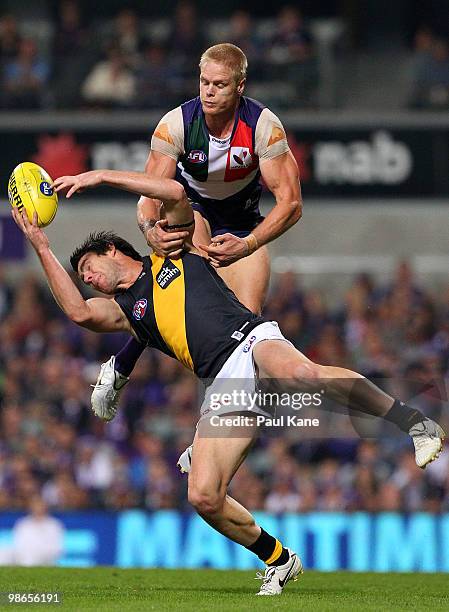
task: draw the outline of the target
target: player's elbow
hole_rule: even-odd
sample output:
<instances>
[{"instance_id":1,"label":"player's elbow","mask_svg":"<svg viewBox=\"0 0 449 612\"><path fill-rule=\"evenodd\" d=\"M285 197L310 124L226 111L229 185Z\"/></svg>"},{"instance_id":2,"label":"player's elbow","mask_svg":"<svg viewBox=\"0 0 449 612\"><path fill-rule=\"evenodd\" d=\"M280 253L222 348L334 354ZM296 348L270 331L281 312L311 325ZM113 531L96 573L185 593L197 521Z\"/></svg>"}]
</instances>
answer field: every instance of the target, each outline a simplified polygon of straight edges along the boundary
<instances>
[{"instance_id":1,"label":"player's elbow","mask_svg":"<svg viewBox=\"0 0 449 612\"><path fill-rule=\"evenodd\" d=\"M286 213L286 219L290 227L300 220L302 216L302 203L301 198L293 195L286 199L284 206Z\"/></svg>"},{"instance_id":2,"label":"player's elbow","mask_svg":"<svg viewBox=\"0 0 449 612\"><path fill-rule=\"evenodd\" d=\"M89 328L89 324L91 323L91 317L89 311L86 309L77 309L70 312L66 312L67 316L69 317L71 321L80 326L83 327Z\"/></svg>"},{"instance_id":3,"label":"player's elbow","mask_svg":"<svg viewBox=\"0 0 449 612\"><path fill-rule=\"evenodd\" d=\"M293 222L294 223L298 222L301 218L302 217L303 207L302 201L300 198L291 202L292 213L291 214L291 218Z\"/></svg>"},{"instance_id":4,"label":"player's elbow","mask_svg":"<svg viewBox=\"0 0 449 612\"><path fill-rule=\"evenodd\" d=\"M175 180L170 180L170 197L169 199L175 203L182 202L183 200L187 201L187 197L184 188L180 183Z\"/></svg>"}]
</instances>

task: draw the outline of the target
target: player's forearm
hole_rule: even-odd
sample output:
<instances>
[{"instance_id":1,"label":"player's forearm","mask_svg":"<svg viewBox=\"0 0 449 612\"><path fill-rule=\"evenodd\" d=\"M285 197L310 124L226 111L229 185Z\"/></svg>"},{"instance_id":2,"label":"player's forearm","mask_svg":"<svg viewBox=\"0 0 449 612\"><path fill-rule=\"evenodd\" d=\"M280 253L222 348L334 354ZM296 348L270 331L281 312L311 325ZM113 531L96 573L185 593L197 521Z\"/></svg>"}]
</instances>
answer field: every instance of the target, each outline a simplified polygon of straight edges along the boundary
<instances>
[{"instance_id":1,"label":"player's forearm","mask_svg":"<svg viewBox=\"0 0 449 612\"><path fill-rule=\"evenodd\" d=\"M292 197L277 203L275 207L270 211L266 217L252 232L256 239L258 246L269 243L284 233L298 221L302 215L302 203L300 194L294 194L300 197Z\"/></svg>"},{"instance_id":2,"label":"player's forearm","mask_svg":"<svg viewBox=\"0 0 449 612\"><path fill-rule=\"evenodd\" d=\"M146 236L149 229L151 229L161 217L161 202L155 199L151 199L141 195L137 205L137 220L138 226L142 233Z\"/></svg>"},{"instance_id":3,"label":"player's forearm","mask_svg":"<svg viewBox=\"0 0 449 612\"><path fill-rule=\"evenodd\" d=\"M108 170L103 170L101 173L103 184L125 190L149 198L163 201L164 203L179 200L182 187L178 182L172 179L162 178L153 178L142 172L132 172Z\"/></svg>"},{"instance_id":4,"label":"player's forearm","mask_svg":"<svg viewBox=\"0 0 449 612\"><path fill-rule=\"evenodd\" d=\"M67 272L52 252L50 248L36 250L46 276L47 281L55 300L66 315L73 321L80 324L87 319L89 315L88 308L84 299Z\"/></svg>"}]
</instances>

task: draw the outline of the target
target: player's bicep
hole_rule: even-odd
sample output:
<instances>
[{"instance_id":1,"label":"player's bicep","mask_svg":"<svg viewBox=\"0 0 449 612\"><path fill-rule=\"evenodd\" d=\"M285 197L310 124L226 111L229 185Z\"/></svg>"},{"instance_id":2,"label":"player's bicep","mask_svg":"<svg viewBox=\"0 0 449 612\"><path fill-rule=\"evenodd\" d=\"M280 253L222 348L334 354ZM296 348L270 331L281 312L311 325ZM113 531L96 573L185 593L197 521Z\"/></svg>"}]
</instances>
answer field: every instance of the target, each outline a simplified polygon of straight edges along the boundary
<instances>
[{"instance_id":1,"label":"player's bicep","mask_svg":"<svg viewBox=\"0 0 449 612\"><path fill-rule=\"evenodd\" d=\"M126 316L118 304L114 299L100 298L91 298L86 301L87 311L85 319L81 323L82 326L96 332L114 332L131 331L131 326Z\"/></svg>"},{"instance_id":2,"label":"player's bicep","mask_svg":"<svg viewBox=\"0 0 449 612\"><path fill-rule=\"evenodd\" d=\"M174 178L176 173L177 160L158 151L151 150L149 154L145 168L146 173L153 178Z\"/></svg>"},{"instance_id":3,"label":"player's bicep","mask_svg":"<svg viewBox=\"0 0 449 612\"><path fill-rule=\"evenodd\" d=\"M275 196L277 200L300 200L300 192L299 173L298 166L294 157L290 151L289 151L273 159L267 160L260 164L260 168L263 180L268 188Z\"/></svg>"}]
</instances>

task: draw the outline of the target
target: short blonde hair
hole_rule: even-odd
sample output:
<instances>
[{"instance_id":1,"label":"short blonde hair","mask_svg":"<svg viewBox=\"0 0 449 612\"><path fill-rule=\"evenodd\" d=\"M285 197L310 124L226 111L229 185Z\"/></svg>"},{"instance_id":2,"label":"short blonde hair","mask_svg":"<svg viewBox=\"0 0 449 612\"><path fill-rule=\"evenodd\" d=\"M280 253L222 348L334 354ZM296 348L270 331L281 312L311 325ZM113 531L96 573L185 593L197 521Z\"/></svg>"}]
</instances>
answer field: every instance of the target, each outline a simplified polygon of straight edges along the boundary
<instances>
[{"instance_id":1,"label":"short blonde hair","mask_svg":"<svg viewBox=\"0 0 449 612\"><path fill-rule=\"evenodd\" d=\"M208 61L213 61L228 66L233 71L235 79L237 83L246 78L248 63L246 56L242 50L236 45L229 43L220 43L209 48L202 54L199 65L200 69Z\"/></svg>"}]
</instances>

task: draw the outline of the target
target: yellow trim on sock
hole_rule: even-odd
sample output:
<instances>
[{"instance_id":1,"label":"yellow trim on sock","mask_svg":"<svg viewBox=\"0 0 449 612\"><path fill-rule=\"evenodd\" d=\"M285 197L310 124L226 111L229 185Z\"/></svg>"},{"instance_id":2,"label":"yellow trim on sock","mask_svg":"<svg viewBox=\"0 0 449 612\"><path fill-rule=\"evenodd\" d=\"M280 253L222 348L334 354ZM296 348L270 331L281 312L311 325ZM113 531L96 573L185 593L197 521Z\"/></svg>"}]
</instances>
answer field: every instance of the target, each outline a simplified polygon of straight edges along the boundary
<instances>
[{"instance_id":1,"label":"yellow trim on sock","mask_svg":"<svg viewBox=\"0 0 449 612\"><path fill-rule=\"evenodd\" d=\"M283 547L280 541L276 539L276 543L275 548L271 556L265 562L266 564L270 564L276 561L280 556L282 552L283 548Z\"/></svg>"}]
</instances>

